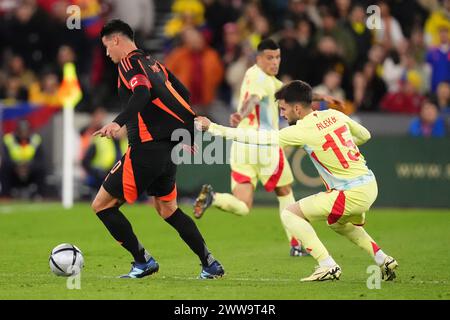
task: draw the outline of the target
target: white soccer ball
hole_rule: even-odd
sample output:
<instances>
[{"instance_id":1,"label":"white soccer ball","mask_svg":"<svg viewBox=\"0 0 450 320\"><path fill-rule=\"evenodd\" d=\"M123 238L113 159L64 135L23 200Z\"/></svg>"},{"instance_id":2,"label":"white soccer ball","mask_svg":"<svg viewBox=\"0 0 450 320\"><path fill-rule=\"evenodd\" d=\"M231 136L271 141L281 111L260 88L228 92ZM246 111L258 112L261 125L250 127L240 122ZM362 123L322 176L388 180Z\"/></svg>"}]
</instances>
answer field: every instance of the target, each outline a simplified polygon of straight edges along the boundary
<instances>
[{"instance_id":1,"label":"white soccer ball","mask_svg":"<svg viewBox=\"0 0 450 320\"><path fill-rule=\"evenodd\" d=\"M80 249L74 245L66 243L64 243L55 247L52 251L50 256L49 261L50 268L53 273L58 276L66 276L66 277L79 274L84 265L84 259L82 253Z\"/></svg>"}]
</instances>

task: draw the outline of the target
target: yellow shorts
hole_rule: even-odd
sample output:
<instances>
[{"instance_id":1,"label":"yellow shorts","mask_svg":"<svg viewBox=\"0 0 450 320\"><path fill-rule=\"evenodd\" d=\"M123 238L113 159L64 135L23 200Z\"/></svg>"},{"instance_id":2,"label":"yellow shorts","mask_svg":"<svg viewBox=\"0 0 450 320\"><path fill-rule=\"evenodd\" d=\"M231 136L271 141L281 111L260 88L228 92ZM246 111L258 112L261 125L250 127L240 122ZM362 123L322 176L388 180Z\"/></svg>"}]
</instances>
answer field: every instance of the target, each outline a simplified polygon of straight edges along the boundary
<instances>
[{"instance_id":1,"label":"yellow shorts","mask_svg":"<svg viewBox=\"0 0 450 320\"><path fill-rule=\"evenodd\" d=\"M355 225L364 225L365 221L365 213L371 206L376 199L378 192L376 179L367 184L344 191L332 190L326 192L322 192L302 199L298 202L302 212L309 221L321 221L326 220L329 225L333 224L337 222L344 224L349 222Z\"/></svg>"},{"instance_id":2,"label":"yellow shorts","mask_svg":"<svg viewBox=\"0 0 450 320\"><path fill-rule=\"evenodd\" d=\"M271 192L277 187L288 185L293 183L293 175L288 161L282 148L278 147L260 146L251 146L240 143L233 142L231 149L230 166L231 164L231 190L233 190L237 184L246 183L251 183L255 189L259 180L267 191Z\"/></svg>"}]
</instances>

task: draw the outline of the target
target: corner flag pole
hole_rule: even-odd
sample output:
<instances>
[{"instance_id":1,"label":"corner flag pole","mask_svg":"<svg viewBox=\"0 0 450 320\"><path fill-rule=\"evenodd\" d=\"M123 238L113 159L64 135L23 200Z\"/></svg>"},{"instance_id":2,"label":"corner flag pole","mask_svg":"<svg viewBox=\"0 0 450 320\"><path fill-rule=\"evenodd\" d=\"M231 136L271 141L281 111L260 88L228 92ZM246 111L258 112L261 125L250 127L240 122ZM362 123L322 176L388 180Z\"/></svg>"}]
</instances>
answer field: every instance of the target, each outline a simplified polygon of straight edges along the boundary
<instances>
[{"instance_id":1,"label":"corner flag pole","mask_svg":"<svg viewBox=\"0 0 450 320\"><path fill-rule=\"evenodd\" d=\"M74 130L74 108L82 98L82 94L78 80L74 63L66 63L63 68L63 80L59 90L59 94L63 105L63 165L62 188L62 204L64 208L68 209L73 206L73 192L74 186L73 182L74 178L74 149L74 138L73 134Z\"/></svg>"}]
</instances>

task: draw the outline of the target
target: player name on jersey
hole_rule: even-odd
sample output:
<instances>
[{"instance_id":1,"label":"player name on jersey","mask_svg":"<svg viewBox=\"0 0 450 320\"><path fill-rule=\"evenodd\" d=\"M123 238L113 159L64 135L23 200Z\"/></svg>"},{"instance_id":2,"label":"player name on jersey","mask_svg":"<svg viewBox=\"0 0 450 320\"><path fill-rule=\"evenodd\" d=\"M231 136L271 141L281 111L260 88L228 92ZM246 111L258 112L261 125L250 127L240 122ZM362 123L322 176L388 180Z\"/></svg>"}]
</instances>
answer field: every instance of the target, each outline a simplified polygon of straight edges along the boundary
<instances>
[{"instance_id":1,"label":"player name on jersey","mask_svg":"<svg viewBox=\"0 0 450 320\"><path fill-rule=\"evenodd\" d=\"M337 122L337 119L333 116L334 117L330 117L318 123L316 123L316 127L317 127L319 131L331 126Z\"/></svg>"}]
</instances>

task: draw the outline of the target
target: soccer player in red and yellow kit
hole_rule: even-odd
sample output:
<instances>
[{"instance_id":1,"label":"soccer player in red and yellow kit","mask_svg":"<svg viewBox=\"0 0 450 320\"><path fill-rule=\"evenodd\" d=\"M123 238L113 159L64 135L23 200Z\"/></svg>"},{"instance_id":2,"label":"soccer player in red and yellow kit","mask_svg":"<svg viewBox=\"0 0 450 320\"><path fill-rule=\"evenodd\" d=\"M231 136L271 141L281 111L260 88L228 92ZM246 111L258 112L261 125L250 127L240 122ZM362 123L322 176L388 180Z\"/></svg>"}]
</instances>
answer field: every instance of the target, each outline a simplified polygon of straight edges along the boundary
<instances>
[{"instance_id":1,"label":"soccer player in red and yellow kit","mask_svg":"<svg viewBox=\"0 0 450 320\"><path fill-rule=\"evenodd\" d=\"M344 114L335 110L315 111L311 109L312 93L311 87L304 82L296 80L282 87L275 95L282 116L288 120L290 126L279 131L260 131L229 128L212 123L207 118L197 117L198 127L215 135L220 135L238 141L262 145L274 145L302 147L308 154L323 180L327 191L304 198L288 206L281 214L282 221L294 236L301 240L305 247L317 261L319 265L311 276L302 279L302 281L317 281L339 279L341 270L317 236L310 222L315 221L326 221L330 228L349 239L372 256L381 269L383 280L393 280L398 263L395 259L385 254L364 229L365 215L376 199L378 190L374 174L367 166L364 158L357 146L364 143L371 138L368 130Z\"/></svg>"},{"instance_id":2,"label":"soccer player in red and yellow kit","mask_svg":"<svg viewBox=\"0 0 450 320\"><path fill-rule=\"evenodd\" d=\"M194 216L200 218L209 206L214 206L239 216L249 215L253 203L254 191L260 181L267 192L274 192L278 198L280 215L287 206L295 202L292 190L293 175L283 149L279 146L269 146L259 147L255 145L245 144L235 141L231 147L230 161L231 171L231 193L224 193L214 192L211 185L204 185L194 205ZM242 129L265 130L279 130L279 114L274 93L282 87L282 82L276 78L281 60L280 48L274 40L268 38L260 42L257 49L256 63L246 71L241 87L238 111L230 116L230 121L232 125ZM286 234L291 246L290 255L295 256L307 255L296 238L285 228ZM327 101L340 105L341 102L331 97L317 94L313 94L313 101Z\"/></svg>"}]
</instances>

